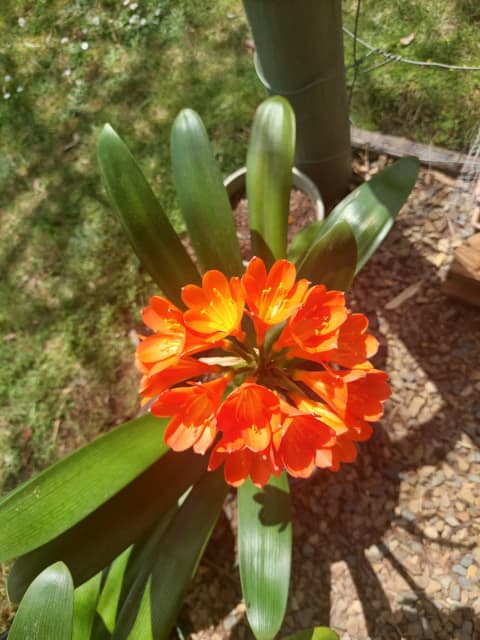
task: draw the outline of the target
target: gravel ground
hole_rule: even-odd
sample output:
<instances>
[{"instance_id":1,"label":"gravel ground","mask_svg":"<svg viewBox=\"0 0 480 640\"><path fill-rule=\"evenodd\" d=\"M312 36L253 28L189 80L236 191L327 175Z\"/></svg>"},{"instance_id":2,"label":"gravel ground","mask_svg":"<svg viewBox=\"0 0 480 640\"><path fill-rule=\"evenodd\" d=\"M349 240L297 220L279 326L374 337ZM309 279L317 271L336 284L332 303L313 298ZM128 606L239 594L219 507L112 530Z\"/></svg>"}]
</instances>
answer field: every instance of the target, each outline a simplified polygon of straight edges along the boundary
<instances>
[{"instance_id":1,"label":"gravel ground","mask_svg":"<svg viewBox=\"0 0 480 640\"><path fill-rule=\"evenodd\" d=\"M343 640L398 640L402 639L469 640L480 638L480 400L480 322L478 309L450 300L440 290L454 250L471 232L468 208L455 198L456 187L451 177L423 170L418 184L386 242L357 279L349 298L352 307L367 314L382 345L375 363L389 372L394 393L372 441L360 445L357 463L343 466L339 473L319 472L308 481L295 482L292 488L294 509L294 552L291 591L283 633L315 625L330 624ZM246 624L235 557L235 499L231 495L199 570L179 623L184 635L192 640L246 639L253 637Z\"/></svg>"}]
</instances>

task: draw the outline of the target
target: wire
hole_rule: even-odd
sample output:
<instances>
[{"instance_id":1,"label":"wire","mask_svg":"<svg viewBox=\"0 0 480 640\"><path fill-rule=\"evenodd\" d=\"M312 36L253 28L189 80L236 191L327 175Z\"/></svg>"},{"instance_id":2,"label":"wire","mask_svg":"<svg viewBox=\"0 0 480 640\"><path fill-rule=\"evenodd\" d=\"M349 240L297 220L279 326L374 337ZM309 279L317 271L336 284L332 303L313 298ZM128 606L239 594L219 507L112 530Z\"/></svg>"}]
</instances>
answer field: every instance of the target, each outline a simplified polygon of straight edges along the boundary
<instances>
[{"instance_id":1,"label":"wire","mask_svg":"<svg viewBox=\"0 0 480 640\"><path fill-rule=\"evenodd\" d=\"M386 60L361 71L365 73L369 72L393 62L399 62L422 67L439 68L448 70L469 71L480 71L480 66L467 66L453 65L429 61L421 61L409 59L373 46L359 37L356 32L352 32L344 26L342 31L369 50L369 55L377 54L383 56ZM360 65L364 61L365 57L359 60ZM354 67L360 66L354 60ZM355 30L357 25L356 23Z\"/></svg>"}]
</instances>

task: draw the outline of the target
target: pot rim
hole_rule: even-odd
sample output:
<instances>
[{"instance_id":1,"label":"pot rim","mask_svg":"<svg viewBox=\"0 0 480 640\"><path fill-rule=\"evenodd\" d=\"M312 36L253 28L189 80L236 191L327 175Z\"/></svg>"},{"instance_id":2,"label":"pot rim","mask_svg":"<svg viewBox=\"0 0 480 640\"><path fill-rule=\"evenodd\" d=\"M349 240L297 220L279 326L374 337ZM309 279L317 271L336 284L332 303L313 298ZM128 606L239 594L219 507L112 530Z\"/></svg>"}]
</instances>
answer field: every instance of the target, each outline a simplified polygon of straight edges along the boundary
<instances>
[{"instance_id":1,"label":"pot rim","mask_svg":"<svg viewBox=\"0 0 480 640\"><path fill-rule=\"evenodd\" d=\"M292 170L292 186L303 192L308 197L313 201L317 220L323 220L325 216L325 209L322 197L315 183L304 173L294 167ZM241 190L245 188L246 178L246 167L243 166L225 178L224 185L230 198Z\"/></svg>"}]
</instances>

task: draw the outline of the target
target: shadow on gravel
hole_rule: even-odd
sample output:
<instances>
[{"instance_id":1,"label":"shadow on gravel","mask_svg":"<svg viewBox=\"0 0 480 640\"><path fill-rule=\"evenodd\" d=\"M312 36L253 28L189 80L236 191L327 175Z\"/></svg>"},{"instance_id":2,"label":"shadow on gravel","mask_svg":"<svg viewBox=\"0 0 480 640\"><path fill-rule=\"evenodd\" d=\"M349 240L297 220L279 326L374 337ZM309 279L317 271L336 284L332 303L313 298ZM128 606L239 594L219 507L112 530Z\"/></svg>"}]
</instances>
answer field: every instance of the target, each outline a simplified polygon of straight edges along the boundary
<instances>
[{"instance_id":1,"label":"shadow on gravel","mask_svg":"<svg viewBox=\"0 0 480 640\"><path fill-rule=\"evenodd\" d=\"M433 542L445 547L465 549L464 553L476 545L475 540L456 542L429 538L418 514L398 510L401 482L426 465L437 465L448 459L464 430L478 447L479 431L475 424L475 393L471 391L469 373L478 369L480 358L480 328L476 309L453 302L442 294L436 269L402 233L407 225L400 221L385 244L357 279L352 294L354 305L370 317L372 331L378 335L381 345L375 364L383 369L388 352L384 337L375 331L383 321L388 323L389 334L396 334L442 398L442 408L426 422L414 417L403 420L408 428L407 434L392 441L389 425L403 408L389 403L383 422L370 442L360 445L358 460L354 465L344 465L338 474L318 472L307 485L300 483L294 485L295 527L299 539L294 546L294 572L290 601L297 599L292 612L297 627L329 624L331 606L343 595L331 584L330 563L342 560L347 564L362 606L369 638L373 640L391 640L427 638L472 640L480 630L480 622L471 608L459 606L446 611L440 610L382 540L391 526L403 527L411 534L419 551L422 544ZM415 596L413 602L406 602L400 613L392 610L387 592L365 552L377 547L378 559L385 558ZM411 298L396 310L386 311L385 304L409 286L420 281L422 301ZM403 383L415 383L416 373L401 366ZM423 635L411 635L416 623ZM425 404L429 404L429 394L425 393ZM345 615L348 621L348 606Z\"/></svg>"}]
</instances>

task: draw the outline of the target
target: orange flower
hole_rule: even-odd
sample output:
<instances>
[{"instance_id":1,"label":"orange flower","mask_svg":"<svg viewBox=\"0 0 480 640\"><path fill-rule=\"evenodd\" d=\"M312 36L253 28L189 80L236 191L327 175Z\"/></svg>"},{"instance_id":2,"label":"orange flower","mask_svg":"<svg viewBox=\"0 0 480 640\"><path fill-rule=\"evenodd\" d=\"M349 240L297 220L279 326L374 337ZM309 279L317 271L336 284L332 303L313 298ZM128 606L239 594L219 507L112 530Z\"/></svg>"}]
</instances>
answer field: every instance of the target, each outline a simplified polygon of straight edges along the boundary
<instances>
[{"instance_id":1,"label":"orange flower","mask_svg":"<svg viewBox=\"0 0 480 640\"><path fill-rule=\"evenodd\" d=\"M216 372L218 368L191 357L183 357L170 367L157 373L151 373L143 376L140 386L140 392L145 400L151 399L165 390L179 383L189 379L193 379L208 373Z\"/></svg>"},{"instance_id":2,"label":"orange flower","mask_svg":"<svg viewBox=\"0 0 480 640\"><path fill-rule=\"evenodd\" d=\"M350 314L345 321L338 329L336 346L332 348L317 354L313 353L308 354L300 351L295 351L291 354L303 357L319 362L332 362L348 368L355 367L362 364L370 358L374 356L378 349L378 341L373 335L365 333L368 327L368 319L362 314Z\"/></svg>"},{"instance_id":3,"label":"orange flower","mask_svg":"<svg viewBox=\"0 0 480 640\"><path fill-rule=\"evenodd\" d=\"M288 323L276 345L277 349L289 346L298 347L308 353L315 353L322 352L337 346L339 328L345 321L347 317L347 311L345 304L344 294L337 291L327 291L325 287L320 284L310 289L302 305Z\"/></svg>"},{"instance_id":4,"label":"orange flower","mask_svg":"<svg viewBox=\"0 0 480 640\"><path fill-rule=\"evenodd\" d=\"M229 453L224 447L217 445L214 449L210 457L208 470L214 470L224 463L224 471L226 482L235 487L240 486L249 476L255 485L261 487L265 485L272 475L279 475L281 469L275 465L273 454L271 447L262 452L254 452L247 448L240 449Z\"/></svg>"},{"instance_id":5,"label":"orange flower","mask_svg":"<svg viewBox=\"0 0 480 640\"><path fill-rule=\"evenodd\" d=\"M150 305L143 310L142 317L146 325L156 332L152 335L142 339L137 348L137 362L142 370L150 370L154 367L157 372L167 368L177 362L184 350L186 339L186 330L180 310L166 299L155 295L150 300Z\"/></svg>"},{"instance_id":6,"label":"orange flower","mask_svg":"<svg viewBox=\"0 0 480 640\"><path fill-rule=\"evenodd\" d=\"M296 379L301 381L329 405L344 421L350 416L361 420L372 421L379 420L383 413L382 403L390 396L391 391L387 382L388 376L384 372L373 369L357 369L349 371L314 372L310 371L297 371L295 375Z\"/></svg>"},{"instance_id":7,"label":"orange flower","mask_svg":"<svg viewBox=\"0 0 480 640\"><path fill-rule=\"evenodd\" d=\"M241 324L243 315L244 301L239 279L233 276L229 282L224 274L214 269L205 273L202 280L202 287L194 285L187 285L182 290L182 298L185 304L189 309L184 315L185 324L192 330L205 336L209 342L216 342L229 335L241 335Z\"/></svg>"},{"instance_id":8,"label":"orange flower","mask_svg":"<svg viewBox=\"0 0 480 640\"><path fill-rule=\"evenodd\" d=\"M350 433L345 433L336 437L335 442L331 448L327 449L319 449L317 452L315 462L317 467L329 469L333 471L338 471L342 462L350 463L355 461L357 456L357 450L353 439Z\"/></svg>"},{"instance_id":9,"label":"orange flower","mask_svg":"<svg viewBox=\"0 0 480 640\"><path fill-rule=\"evenodd\" d=\"M183 312L163 297L152 297L142 317L154 335L142 337L135 356L142 375L140 390L144 402L152 401L151 410L154 416L171 417L165 432L165 440L172 449L179 451L189 448L200 454L209 453L209 468L214 469L223 463L226 482L239 487L249 476L258 487L266 484L271 475L285 470L295 477L308 477L316 467L338 470L341 463L353 461L356 456L356 443L368 439L372 433L371 424L383 414L383 403L390 393L386 374L373 368L368 359L377 351L377 340L367 333L368 321L362 314L351 314L345 306L344 293L328 290L322 285L310 287L306 280L296 281L296 267L284 259L277 261L268 272L262 260L255 258L250 261L243 277L227 279L220 271L212 270L203 275L202 286L188 285L181 292L187 309ZM256 335L247 338L242 326L245 314L252 319Z\"/></svg>"},{"instance_id":10,"label":"orange flower","mask_svg":"<svg viewBox=\"0 0 480 640\"><path fill-rule=\"evenodd\" d=\"M187 387L179 387L164 391L152 405L151 410L152 414L159 417L173 416L168 425L165 434L165 441L174 451L182 451L193 446L194 452L203 454L212 444L217 434L216 421L216 413L220 405L221 399L228 380L224 377L209 382L192 384Z\"/></svg>"},{"instance_id":11,"label":"orange flower","mask_svg":"<svg viewBox=\"0 0 480 640\"><path fill-rule=\"evenodd\" d=\"M294 265L286 260L277 260L268 273L263 262L260 258L254 257L249 263L245 273L242 278L242 285L245 296L256 331L258 345L263 344L265 334L271 326L281 323L291 316L300 305L309 284L307 280L303 279L296 282L296 270Z\"/></svg>"},{"instance_id":12,"label":"orange flower","mask_svg":"<svg viewBox=\"0 0 480 640\"><path fill-rule=\"evenodd\" d=\"M217 415L218 428L223 434L219 444L227 451L233 451L245 448L258 452L262 452L270 445L272 433L278 423L280 416L279 400L275 393L264 386L253 383L244 383L229 395L222 405Z\"/></svg>"},{"instance_id":13,"label":"orange flower","mask_svg":"<svg viewBox=\"0 0 480 640\"><path fill-rule=\"evenodd\" d=\"M327 425L312 415L298 413L297 415L290 415L285 417L282 429L274 435L274 444L280 463L292 476L305 478L310 476L316 465L316 455L318 450L332 446L335 442L335 432Z\"/></svg>"}]
</instances>

